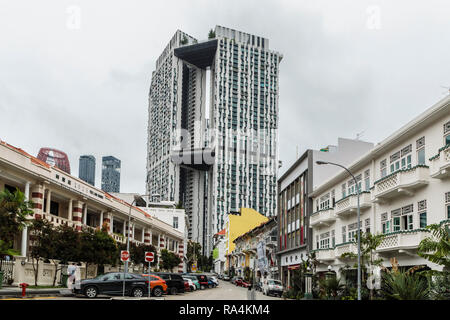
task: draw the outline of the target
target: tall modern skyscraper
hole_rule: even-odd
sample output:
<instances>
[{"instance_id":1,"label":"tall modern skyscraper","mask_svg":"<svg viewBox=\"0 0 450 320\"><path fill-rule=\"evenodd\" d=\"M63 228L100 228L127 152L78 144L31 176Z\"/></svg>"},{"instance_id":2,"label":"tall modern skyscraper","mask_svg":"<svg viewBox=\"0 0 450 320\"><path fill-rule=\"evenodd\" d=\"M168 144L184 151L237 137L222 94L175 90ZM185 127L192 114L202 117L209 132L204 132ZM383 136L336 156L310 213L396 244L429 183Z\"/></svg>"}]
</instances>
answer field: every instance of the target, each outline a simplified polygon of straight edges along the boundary
<instances>
[{"instance_id":1,"label":"tall modern skyscraper","mask_svg":"<svg viewBox=\"0 0 450 320\"><path fill-rule=\"evenodd\" d=\"M267 216L276 215L276 199L278 154L276 145L278 124L278 86L279 64L283 55L270 49L268 39L216 25L214 32L210 32L209 40L199 41L178 29L156 62L156 69L153 73L149 95L149 104L147 178L147 194L159 194L161 200L182 202L188 217L188 238L202 244L206 254L210 253L213 235L224 227L226 215L243 207L252 208Z\"/></svg>"},{"instance_id":2,"label":"tall modern skyscraper","mask_svg":"<svg viewBox=\"0 0 450 320\"><path fill-rule=\"evenodd\" d=\"M95 157L91 155L81 155L79 161L79 178L94 186L95 186Z\"/></svg>"},{"instance_id":3,"label":"tall modern skyscraper","mask_svg":"<svg viewBox=\"0 0 450 320\"><path fill-rule=\"evenodd\" d=\"M113 156L102 157L102 176L101 189L106 192L120 192L120 173L121 161Z\"/></svg>"}]
</instances>

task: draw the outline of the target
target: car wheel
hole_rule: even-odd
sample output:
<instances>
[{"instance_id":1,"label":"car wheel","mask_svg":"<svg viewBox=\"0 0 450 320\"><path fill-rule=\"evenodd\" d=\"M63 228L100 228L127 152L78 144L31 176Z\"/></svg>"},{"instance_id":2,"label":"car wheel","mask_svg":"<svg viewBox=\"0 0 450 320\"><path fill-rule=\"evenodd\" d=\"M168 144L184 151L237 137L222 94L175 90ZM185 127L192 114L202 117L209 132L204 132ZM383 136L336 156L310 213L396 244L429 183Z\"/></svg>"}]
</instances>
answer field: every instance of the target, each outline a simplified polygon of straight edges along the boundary
<instances>
[{"instance_id":1,"label":"car wheel","mask_svg":"<svg viewBox=\"0 0 450 320\"><path fill-rule=\"evenodd\" d=\"M144 291L143 289L138 287L139 288L135 288L132 290L132 294L130 294L134 297L142 297L144 295Z\"/></svg>"},{"instance_id":2,"label":"car wheel","mask_svg":"<svg viewBox=\"0 0 450 320\"><path fill-rule=\"evenodd\" d=\"M92 286L85 288L85 296L87 296L89 298L94 298L96 297L98 293L98 289L96 287Z\"/></svg>"},{"instance_id":3,"label":"car wheel","mask_svg":"<svg viewBox=\"0 0 450 320\"><path fill-rule=\"evenodd\" d=\"M170 287L170 294L172 295L176 295L178 291L176 287L172 287L171 289Z\"/></svg>"},{"instance_id":4,"label":"car wheel","mask_svg":"<svg viewBox=\"0 0 450 320\"><path fill-rule=\"evenodd\" d=\"M201 285L200 289L203 290L205 289L205 286L203 285Z\"/></svg>"},{"instance_id":5,"label":"car wheel","mask_svg":"<svg viewBox=\"0 0 450 320\"><path fill-rule=\"evenodd\" d=\"M161 288L159 287L157 287L153 289L153 296L157 297L161 297L163 292Z\"/></svg>"}]
</instances>

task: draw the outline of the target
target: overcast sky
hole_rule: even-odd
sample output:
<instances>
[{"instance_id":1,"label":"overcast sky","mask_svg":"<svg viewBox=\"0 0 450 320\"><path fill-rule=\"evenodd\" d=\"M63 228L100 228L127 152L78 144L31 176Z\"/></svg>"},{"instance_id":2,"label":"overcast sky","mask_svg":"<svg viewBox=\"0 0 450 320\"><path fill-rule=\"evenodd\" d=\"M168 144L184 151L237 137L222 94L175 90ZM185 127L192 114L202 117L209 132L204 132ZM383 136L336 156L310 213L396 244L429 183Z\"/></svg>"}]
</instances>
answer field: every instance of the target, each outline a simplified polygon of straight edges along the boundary
<instances>
[{"instance_id":1,"label":"overcast sky","mask_svg":"<svg viewBox=\"0 0 450 320\"><path fill-rule=\"evenodd\" d=\"M362 0L344 1L265 1L261 0L217 1L208 0L188 1L75 1L41 1L0 0L0 138L36 156L40 147L53 147L68 153L73 175L78 176L78 159L81 154L92 154L97 158L96 186L100 187L101 156L112 155L122 160L121 192L145 192L148 91L156 60L176 30L180 29L200 40L205 39L210 29L220 25L269 38L271 48L283 54L280 70L279 94L280 158L284 164L282 171L295 161L297 145L300 154L308 148L318 148L337 143L337 137L355 138L358 133L364 132L360 139L377 143L443 97L448 90L440 86L450 86L450 4L446 1L366 1Z\"/></svg>"}]
</instances>

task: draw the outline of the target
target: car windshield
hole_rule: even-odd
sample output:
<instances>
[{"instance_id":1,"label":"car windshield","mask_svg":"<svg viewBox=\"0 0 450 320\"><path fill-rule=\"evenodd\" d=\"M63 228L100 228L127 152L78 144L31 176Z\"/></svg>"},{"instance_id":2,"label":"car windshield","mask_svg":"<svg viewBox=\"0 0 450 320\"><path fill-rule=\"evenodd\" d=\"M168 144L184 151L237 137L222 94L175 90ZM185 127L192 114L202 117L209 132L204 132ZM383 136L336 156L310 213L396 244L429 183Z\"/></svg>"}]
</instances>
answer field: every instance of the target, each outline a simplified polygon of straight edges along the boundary
<instances>
[{"instance_id":1,"label":"car windshield","mask_svg":"<svg viewBox=\"0 0 450 320\"><path fill-rule=\"evenodd\" d=\"M273 280L269 280L268 283L270 285L281 285L281 282L279 281Z\"/></svg>"}]
</instances>

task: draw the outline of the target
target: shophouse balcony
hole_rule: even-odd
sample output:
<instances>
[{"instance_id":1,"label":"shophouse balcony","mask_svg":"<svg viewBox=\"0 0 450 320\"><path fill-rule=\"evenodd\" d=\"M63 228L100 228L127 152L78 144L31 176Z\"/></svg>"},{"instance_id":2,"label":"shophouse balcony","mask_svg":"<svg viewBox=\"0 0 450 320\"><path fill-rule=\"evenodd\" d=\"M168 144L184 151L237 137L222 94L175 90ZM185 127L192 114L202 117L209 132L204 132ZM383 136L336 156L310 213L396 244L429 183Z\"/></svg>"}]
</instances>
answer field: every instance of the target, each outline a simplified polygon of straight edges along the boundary
<instances>
[{"instance_id":1,"label":"shophouse balcony","mask_svg":"<svg viewBox=\"0 0 450 320\"><path fill-rule=\"evenodd\" d=\"M438 153L430 159L430 174L432 178L443 179L450 177L450 144L439 149Z\"/></svg>"},{"instance_id":2,"label":"shophouse balcony","mask_svg":"<svg viewBox=\"0 0 450 320\"><path fill-rule=\"evenodd\" d=\"M321 210L314 213L310 216L310 225L313 227L317 227L328 226L335 222L336 220L336 216L333 208L329 208L327 209Z\"/></svg>"},{"instance_id":3,"label":"shophouse balcony","mask_svg":"<svg viewBox=\"0 0 450 320\"><path fill-rule=\"evenodd\" d=\"M316 251L316 260L318 260L320 262L324 262L331 261L335 260L336 256L335 255L335 249L333 248L328 248L326 249L319 249Z\"/></svg>"},{"instance_id":4,"label":"shophouse balcony","mask_svg":"<svg viewBox=\"0 0 450 320\"><path fill-rule=\"evenodd\" d=\"M374 182L374 188L372 192L372 202L382 202L387 199L392 198L400 194L404 194L410 196L414 195L414 190L428 184L429 182L429 167L424 165L418 165L408 169L402 169Z\"/></svg>"},{"instance_id":5,"label":"shophouse balcony","mask_svg":"<svg viewBox=\"0 0 450 320\"><path fill-rule=\"evenodd\" d=\"M113 233L112 235L113 239L117 241L119 243L126 243L127 240L126 237L120 234Z\"/></svg>"},{"instance_id":6,"label":"shophouse balcony","mask_svg":"<svg viewBox=\"0 0 450 320\"><path fill-rule=\"evenodd\" d=\"M335 257L342 260L346 258L342 258L342 254L347 253L351 253L356 254L358 253L357 244L354 242L344 242L346 243L342 243L335 246Z\"/></svg>"},{"instance_id":7,"label":"shophouse balcony","mask_svg":"<svg viewBox=\"0 0 450 320\"><path fill-rule=\"evenodd\" d=\"M335 207L335 214L340 217L344 216L348 216L357 213L357 194L352 194L342 199L337 201ZM371 207L371 197L370 192L365 191L360 194L360 209L362 210L367 209Z\"/></svg>"},{"instance_id":8,"label":"shophouse balcony","mask_svg":"<svg viewBox=\"0 0 450 320\"><path fill-rule=\"evenodd\" d=\"M43 213L43 218L47 220L52 223L55 227L57 227L61 225L66 225L70 227L74 227L75 226L75 222L68 219L57 216L47 213Z\"/></svg>"},{"instance_id":9,"label":"shophouse balcony","mask_svg":"<svg viewBox=\"0 0 450 320\"><path fill-rule=\"evenodd\" d=\"M394 251L399 251L399 253L408 252L404 250L414 250L418 248L420 242L425 238L430 236L430 232L426 229L414 229L416 230L411 230L397 231L392 233L386 234L381 243L378 247L376 251L379 253L386 253Z\"/></svg>"}]
</instances>

